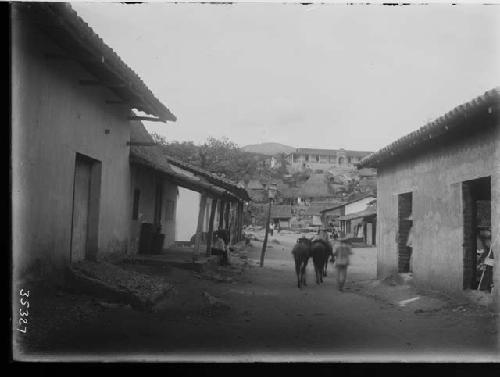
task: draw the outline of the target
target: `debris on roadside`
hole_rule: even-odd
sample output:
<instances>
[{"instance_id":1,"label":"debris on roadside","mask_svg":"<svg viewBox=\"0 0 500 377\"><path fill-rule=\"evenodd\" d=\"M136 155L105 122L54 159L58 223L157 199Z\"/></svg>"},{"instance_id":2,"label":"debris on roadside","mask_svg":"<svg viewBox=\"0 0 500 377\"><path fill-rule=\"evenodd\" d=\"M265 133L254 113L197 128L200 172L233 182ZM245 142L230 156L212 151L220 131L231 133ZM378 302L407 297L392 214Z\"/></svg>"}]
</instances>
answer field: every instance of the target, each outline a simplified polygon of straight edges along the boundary
<instances>
[{"instance_id":1,"label":"debris on roadside","mask_svg":"<svg viewBox=\"0 0 500 377\"><path fill-rule=\"evenodd\" d=\"M209 306L208 310L213 309L229 310L231 307L226 302L210 294L206 291L203 291L202 294Z\"/></svg>"},{"instance_id":2,"label":"debris on roadside","mask_svg":"<svg viewBox=\"0 0 500 377\"><path fill-rule=\"evenodd\" d=\"M83 261L75 264L71 269L71 276L73 290L91 294L96 297L120 303L129 304L136 309L147 310L151 309L154 304L165 295L174 287L164 279L123 269L113 264L106 262L99 262Z\"/></svg>"}]
</instances>

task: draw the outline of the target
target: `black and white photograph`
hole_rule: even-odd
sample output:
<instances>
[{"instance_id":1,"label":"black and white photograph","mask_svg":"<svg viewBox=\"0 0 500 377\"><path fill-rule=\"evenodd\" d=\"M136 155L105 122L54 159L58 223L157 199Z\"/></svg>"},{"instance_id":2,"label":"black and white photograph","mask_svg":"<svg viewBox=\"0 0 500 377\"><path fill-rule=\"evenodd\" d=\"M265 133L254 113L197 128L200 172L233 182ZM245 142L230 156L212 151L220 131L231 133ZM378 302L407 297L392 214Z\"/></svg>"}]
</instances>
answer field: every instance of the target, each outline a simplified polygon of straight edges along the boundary
<instances>
[{"instance_id":1,"label":"black and white photograph","mask_svg":"<svg viewBox=\"0 0 500 377\"><path fill-rule=\"evenodd\" d=\"M500 2L355 3L339 2L247 1L225 2L167 1L128 2L106 1L72 2L14 1L8 3L10 22L10 67L11 333L12 359L17 362L299 363L303 362L380 363L498 363L500 359L500 114Z\"/></svg>"}]
</instances>

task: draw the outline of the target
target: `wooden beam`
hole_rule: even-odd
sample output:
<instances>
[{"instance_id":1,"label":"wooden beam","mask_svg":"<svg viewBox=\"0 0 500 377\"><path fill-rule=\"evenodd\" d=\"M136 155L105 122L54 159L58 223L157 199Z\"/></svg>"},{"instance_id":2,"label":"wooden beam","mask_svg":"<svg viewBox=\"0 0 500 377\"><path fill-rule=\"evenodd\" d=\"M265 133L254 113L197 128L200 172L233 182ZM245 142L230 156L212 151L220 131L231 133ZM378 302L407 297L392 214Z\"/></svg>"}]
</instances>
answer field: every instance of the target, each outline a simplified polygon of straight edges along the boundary
<instances>
[{"instance_id":1,"label":"wooden beam","mask_svg":"<svg viewBox=\"0 0 500 377\"><path fill-rule=\"evenodd\" d=\"M84 79L79 79L79 84L83 86L103 86L113 88L120 88L128 86L126 85L128 84L122 83L120 83L104 82L100 80Z\"/></svg>"},{"instance_id":2,"label":"wooden beam","mask_svg":"<svg viewBox=\"0 0 500 377\"><path fill-rule=\"evenodd\" d=\"M153 121L160 122L164 122L166 121L159 118L146 116L130 116L129 115L128 120L139 121L145 120L146 121Z\"/></svg>"},{"instance_id":3,"label":"wooden beam","mask_svg":"<svg viewBox=\"0 0 500 377\"><path fill-rule=\"evenodd\" d=\"M213 236L213 232L215 215L217 208L217 200L214 198L212 198L211 207L211 209L209 221L209 226L207 238L207 242L206 253L208 257L211 253L211 249Z\"/></svg>"},{"instance_id":4,"label":"wooden beam","mask_svg":"<svg viewBox=\"0 0 500 377\"><path fill-rule=\"evenodd\" d=\"M201 194L201 195L199 207L198 220L196 233L195 240L195 244L193 257L193 261L197 260L199 256L199 253L202 233L204 217L207 197L205 193Z\"/></svg>"},{"instance_id":5,"label":"wooden beam","mask_svg":"<svg viewBox=\"0 0 500 377\"><path fill-rule=\"evenodd\" d=\"M106 100L105 103L109 105L130 105L130 106L132 105L124 101L120 100Z\"/></svg>"},{"instance_id":6,"label":"wooden beam","mask_svg":"<svg viewBox=\"0 0 500 377\"><path fill-rule=\"evenodd\" d=\"M127 144L127 146L154 146L158 145L157 143L153 142L138 142L128 141Z\"/></svg>"},{"instance_id":7,"label":"wooden beam","mask_svg":"<svg viewBox=\"0 0 500 377\"><path fill-rule=\"evenodd\" d=\"M44 56L46 59L51 60L64 60L62 61L72 60L73 58L67 55L58 53L45 53Z\"/></svg>"},{"instance_id":8,"label":"wooden beam","mask_svg":"<svg viewBox=\"0 0 500 377\"><path fill-rule=\"evenodd\" d=\"M104 64L105 60L104 56L93 56L93 55L85 57L79 56L71 56L66 54L56 53L45 53L44 56L47 60L52 60L67 61L71 60L76 61L80 61L94 63L99 63Z\"/></svg>"}]
</instances>

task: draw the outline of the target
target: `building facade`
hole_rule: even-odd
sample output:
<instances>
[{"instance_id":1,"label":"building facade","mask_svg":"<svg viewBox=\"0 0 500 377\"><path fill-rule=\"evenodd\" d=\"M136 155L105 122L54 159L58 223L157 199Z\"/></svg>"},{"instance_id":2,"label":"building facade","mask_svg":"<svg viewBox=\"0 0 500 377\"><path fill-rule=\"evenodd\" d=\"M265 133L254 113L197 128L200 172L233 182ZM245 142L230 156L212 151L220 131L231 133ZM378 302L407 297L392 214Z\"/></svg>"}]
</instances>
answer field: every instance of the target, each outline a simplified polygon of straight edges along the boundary
<instances>
[{"instance_id":1,"label":"building facade","mask_svg":"<svg viewBox=\"0 0 500 377\"><path fill-rule=\"evenodd\" d=\"M126 251L128 247L130 222L130 185L129 146L131 125L137 123L132 116L132 107L123 102L127 98L136 98L135 106L148 114L167 120L175 120L174 116L155 98L138 77L78 16L68 5L51 3L29 4L13 4L12 11L12 182L14 273L18 276L46 276L70 263L86 259L95 259L99 254ZM118 82L130 82L130 86L118 87Z\"/></svg>"},{"instance_id":2,"label":"building facade","mask_svg":"<svg viewBox=\"0 0 500 377\"><path fill-rule=\"evenodd\" d=\"M478 268L481 260L476 241L490 234L496 264L493 269L494 283L498 288L498 262L500 223L500 129L498 113L500 96L497 87L470 102L456 108L435 121L400 139L363 160L359 166L377 168L378 216L378 252L377 273L379 280L396 273L413 272L413 279L417 284L453 293L463 293L470 290L476 290L482 274ZM479 207L489 209L482 212L483 221L479 222ZM494 298L498 301L498 289L493 287Z\"/></svg>"},{"instance_id":3,"label":"building facade","mask_svg":"<svg viewBox=\"0 0 500 377\"><path fill-rule=\"evenodd\" d=\"M341 149L337 150L305 148L298 148L295 152L288 155L287 160L289 164L289 169L291 173L308 169L312 169L313 171L320 170L324 172L336 168L355 168L355 164L359 162L364 157L370 154L372 152L367 152L353 151Z\"/></svg>"}]
</instances>

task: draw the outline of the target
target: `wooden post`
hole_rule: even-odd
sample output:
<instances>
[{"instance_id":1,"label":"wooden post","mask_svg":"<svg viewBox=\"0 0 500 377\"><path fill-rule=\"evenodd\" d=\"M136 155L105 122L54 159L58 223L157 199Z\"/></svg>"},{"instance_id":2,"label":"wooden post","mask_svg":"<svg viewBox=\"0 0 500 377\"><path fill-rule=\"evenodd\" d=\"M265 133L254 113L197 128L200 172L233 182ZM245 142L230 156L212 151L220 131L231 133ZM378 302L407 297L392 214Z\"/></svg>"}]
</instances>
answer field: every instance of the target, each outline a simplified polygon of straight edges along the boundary
<instances>
[{"instance_id":1,"label":"wooden post","mask_svg":"<svg viewBox=\"0 0 500 377\"><path fill-rule=\"evenodd\" d=\"M201 196L200 200L198 218L197 229L196 233L193 260L195 260L199 257L199 253L202 233L204 218L207 197L205 193L202 193Z\"/></svg>"},{"instance_id":2,"label":"wooden post","mask_svg":"<svg viewBox=\"0 0 500 377\"><path fill-rule=\"evenodd\" d=\"M224 210L225 202L222 200L220 200L219 203L219 221L218 228L220 229L224 229Z\"/></svg>"},{"instance_id":3,"label":"wooden post","mask_svg":"<svg viewBox=\"0 0 500 377\"><path fill-rule=\"evenodd\" d=\"M239 227L239 202L237 201L235 202L234 219L234 237L235 243L239 242L239 231L238 233Z\"/></svg>"},{"instance_id":4,"label":"wooden post","mask_svg":"<svg viewBox=\"0 0 500 377\"><path fill-rule=\"evenodd\" d=\"M241 202L238 202L238 237L237 235L238 241L240 241L244 238L242 238L243 218L243 202L239 201Z\"/></svg>"},{"instance_id":5,"label":"wooden post","mask_svg":"<svg viewBox=\"0 0 500 377\"><path fill-rule=\"evenodd\" d=\"M226 229L228 232L230 229L230 212L231 202L226 200L225 205L224 224L225 224L224 229Z\"/></svg>"},{"instance_id":6,"label":"wooden post","mask_svg":"<svg viewBox=\"0 0 500 377\"><path fill-rule=\"evenodd\" d=\"M209 221L209 226L207 238L207 244L206 253L208 257L211 253L211 248L213 236L213 232L215 215L217 208L217 200L214 198L212 198L211 209Z\"/></svg>"},{"instance_id":7,"label":"wooden post","mask_svg":"<svg viewBox=\"0 0 500 377\"><path fill-rule=\"evenodd\" d=\"M233 245L237 242L236 239L236 213L235 202L231 202L230 219L230 226L231 242L230 240L231 245Z\"/></svg>"},{"instance_id":8,"label":"wooden post","mask_svg":"<svg viewBox=\"0 0 500 377\"><path fill-rule=\"evenodd\" d=\"M265 255L268 237L270 220L271 214L271 205L272 201L270 199L269 203L267 220L266 221L266 226L265 237L263 243L260 260L260 267L263 267L264 259L264 255Z\"/></svg>"}]
</instances>

